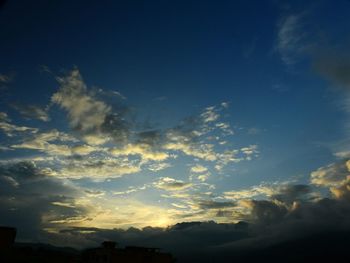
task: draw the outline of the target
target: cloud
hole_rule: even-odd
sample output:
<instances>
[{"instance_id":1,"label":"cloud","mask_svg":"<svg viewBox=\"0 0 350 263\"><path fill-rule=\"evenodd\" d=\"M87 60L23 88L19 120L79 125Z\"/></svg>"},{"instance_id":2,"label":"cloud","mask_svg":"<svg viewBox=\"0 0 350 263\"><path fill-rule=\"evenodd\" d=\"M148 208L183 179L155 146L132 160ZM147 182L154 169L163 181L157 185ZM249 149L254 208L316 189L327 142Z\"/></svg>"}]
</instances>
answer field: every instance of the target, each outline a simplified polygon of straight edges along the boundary
<instances>
[{"instance_id":1,"label":"cloud","mask_svg":"<svg viewBox=\"0 0 350 263\"><path fill-rule=\"evenodd\" d=\"M204 123L214 122L214 121L218 120L220 116L217 112L215 107L213 106L209 107L208 106L200 116L202 119Z\"/></svg>"},{"instance_id":2,"label":"cloud","mask_svg":"<svg viewBox=\"0 0 350 263\"><path fill-rule=\"evenodd\" d=\"M187 155L206 160L207 161L215 161L217 158L213 149L214 146L211 144L202 144L200 145L187 143L185 138L175 137L171 137L171 141L172 140L176 142L169 142L164 145L163 148L167 150L177 151L181 151Z\"/></svg>"},{"instance_id":3,"label":"cloud","mask_svg":"<svg viewBox=\"0 0 350 263\"><path fill-rule=\"evenodd\" d=\"M293 201L297 201L311 199L317 196L312 190L311 186L303 184L292 184L289 180L284 182L264 183L259 185L251 187L247 189L233 190L224 192L223 195L225 199L234 200L264 199L268 199L273 200L287 204L291 204Z\"/></svg>"},{"instance_id":4,"label":"cloud","mask_svg":"<svg viewBox=\"0 0 350 263\"><path fill-rule=\"evenodd\" d=\"M168 168L172 166L170 163L160 162L156 162L158 163L154 163L147 166L148 170L150 170L154 172L157 172Z\"/></svg>"},{"instance_id":5,"label":"cloud","mask_svg":"<svg viewBox=\"0 0 350 263\"><path fill-rule=\"evenodd\" d=\"M297 184L293 185L287 185L278 187L277 193L274 193L271 197L271 199L276 200L277 200L286 204L291 204L296 201L300 201L308 198L312 198L313 197L309 195L313 193L312 192L311 186L302 184Z\"/></svg>"},{"instance_id":6,"label":"cloud","mask_svg":"<svg viewBox=\"0 0 350 263\"><path fill-rule=\"evenodd\" d=\"M45 171L38 168L32 163L26 162L20 162L18 163L11 163L4 165L0 164L0 211L1 215L0 222L1 225L12 225L18 228L19 239L31 240L35 240L42 234L45 228L53 227L52 221L70 218L78 216L83 216L86 209L79 205L65 206L56 206L60 203L62 204L75 203L75 199L79 194L79 190L66 182L50 177Z\"/></svg>"},{"instance_id":7,"label":"cloud","mask_svg":"<svg viewBox=\"0 0 350 263\"><path fill-rule=\"evenodd\" d=\"M343 162L333 163L326 166L322 167L311 173L311 183L320 186L325 186L327 187L332 186L336 186L344 182L349 174L350 161L341 161Z\"/></svg>"},{"instance_id":8,"label":"cloud","mask_svg":"<svg viewBox=\"0 0 350 263\"><path fill-rule=\"evenodd\" d=\"M306 40L307 34L303 27L303 22L304 14L291 14L282 18L278 25L277 46L277 50L281 56L281 60L287 65L292 65L296 63L300 54L306 50L308 45Z\"/></svg>"},{"instance_id":9,"label":"cloud","mask_svg":"<svg viewBox=\"0 0 350 263\"><path fill-rule=\"evenodd\" d=\"M105 191L97 190L90 190L86 189L85 192L85 194L86 192L88 196L96 197L100 197L105 195L106 193Z\"/></svg>"},{"instance_id":10,"label":"cloud","mask_svg":"<svg viewBox=\"0 0 350 263\"><path fill-rule=\"evenodd\" d=\"M33 136L29 139L25 139L24 143L12 145L11 148L22 149L29 149L36 150L52 155L59 155L68 156L73 154L77 154L84 155L91 153L93 151L97 151L97 149L90 146L84 145L79 145L70 147L69 145L63 144L51 143L54 142L77 142L77 139L66 133L58 131L54 129L47 132L42 133L38 133Z\"/></svg>"},{"instance_id":11,"label":"cloud","mask_svg":"<svg viewBox=\"0 0 350 263\"><path fill-rule=\"evenodd\" d=\"M241 148L241 150L240 148L241 152L247 156L248 159L251 155L256 154L258 153L258 149L257 151L258 146L256 145L249 145L251 146Z\"/></svg>"},{"instance_id":12,"label":"cloud","mask_svg":"<svg viewBox=\"0 0 350 263\"><path fill-rule=\"evenodd\" d=\"M191 175L190 176L190 180L198 179L200 181L204 182L209 178L211 174L207 167L204 166L199 164L196 164L190 168Z\"/></svg>"},{"instance_id":13,"label":"cloud","mask_svg":"<svg viewBox=\"0 0 350 263\"><path fill-rule=\"evenodd\" d=\"M348 175L345 180L341 181L343 182L337 186L334 186L330 188L331 193L333 194L336 199L350 201L350 176Z\"/></svg>"},{"instance_id":14,"label":"cloud","mask_svg":"<svg viewBox=\"0 0 350 263\"><path fill-rule=\"evenodd\" d=\"M37 119L46 122L50 120L50 118L48 114L47 109L44 109L36 105L25 105L13 104L12 106L23 116L27 119Z\"/></svg>"},{"instance_id":15,"label":"cloud","mask_svg":"<svg viewBox=\"0 0 350 263\"><path fill-rule=\"evenodd\" d=\"M226 202L220 201L206 200L202 200L197 203L197 204L200 209L216 209L227 208L231 208L236 206L236 203L229 201L224 201Z\"/></svg>"},{"instance_id":16,"label":"cloud","mask_svg":"<svg viewBox=\"0 0 350 263\"><path fill-rule=\"evenodd\" d=\"M10 123L11 121L8 117L7 113L3 112L0 112L0 130L2 130L6 135L10 137L14 136L18 133L37 133L39 129L30 127L23 126L19 126Z\"/></svg>"},{"instance_id":17,"label":"cloud","mask_svg":"<svg viewBox=\"0 0 350 263\"><path fill-rule=\"evenodd\" d=\"M88 90L86 85L81 76L79 71L76 67L70 73L63 77L58 77L57 80L60 85L59 90L51 97L51 101L67 111L70 124L73 129L80 132L83 138L87 139L90 142L94 141L94 144L103 143L107 141L106 136L109 136L117 142L123 142L129 137L129 128L126 120L125 119L125 109L121 108L117 111L113 111L112 107L96 97L94 93Z\"/></svg>"},{"instance_id":18,"label":"cloud","mask_svg":"<svg viewBox=\"0 0 350 263\"><path fill-rule=\"evenodd\" d=\"M334 198L338 200L343 200L349 203L350 199L350 160L343 160L336 163L333 163L326 166L322 167L311 173L311 183L312 183L320 187L329 187L329 189Z\"/></svg>"},{"instance_id":19,"label":"cloud","mask_svg":"<svg viewBox=\"0 0 350 263\"><path fill-rule=\"evenodd\" d=\"M137 143L140 144L147 145L151 147L152 145L152 147L156 146L160 144L163 136L159 130L147 130L149 131L144 131L137 133Z\"/></svg>"},{"instance_id":20,"label":"cloud","mask_svg":"<svg viewBox=\"0 0 350 263\"><path fill-rule=\"evenodd\" d=\"M222 170L225 165L242 161L258 155L257 145L233 149L227 144L221 143L234 134L229 124L224 121L224 112L228 107L228 103L224 102L219 105L207 107L196 115L185 119L177 125L161 129L152 128L145 130L127 119L129 108L119 103L109 105L101 96L103 92L88 88L77 68L58 79L59 89L52 95L50 109L56 104L67 113L67 121L73 133L59 131L55 129L43 131L24 127L19 127L12 124L6 113L0 113L0 122L8 125L8 134L20 131L28 131L12 144L10 149L16 150L25 149L27 155L17 159L31 160L30 165L13 165L4 174L0 174L3 187L8 191L4 203L6 213L21 206L25 214L31 205L33 209L32 222L37 222L33 230L42 235L52 235L64 227L90 227L110 228L135 226L140 227L149 225L166 227L180 221L215 219L221 222L231 222L237 219L235 212L239 208L236 201L219 196L215 190L215 185L206 182L214 165L220 165ZM190 167L190 176L196 176L188 181L169 177L157 177L156 173L173 165L172 161L181 154L195 166ZM155 179L150 182L142 183L138 186L129 186L120 192L115 189L101 190L107 184L112 187L125 179L116 179L129 174L141 173L131 177L143 180L141 171L152 170ZM35 106L18 106L17 108L26 118L38 118L44 121L49 118L42 109ZM136 196L143 196L149 194L158 195L159 203L152 205L131 199ZM15 175L24 173L29 177L33 176L29 181ZM0 163L10 167L13 160ZM26 194L31 195L25 205ZM32 189L24 193L25 186ZM41 193L40 188L48 186ZM55 186L56 190L48 191ZM11 222L6 219L0 222ZM16 196L14 201L10 196Z\"/></svg>"},{"instance_id":21,"label":"cloud","mask_svg":"<svg viewBox=\"0 0 350 263\"><path fill-rule=\"evenodd\" d=\"M251 210L249 215L247 218L248 220L259 224L268 225L274 223L280 222L286 215L288 211L288 209L283 204L276 202L265 200L247 200L249 201L245 201L245 203Z\"/></svg>"},{"instance_id":22,"label":"cloud","mask_svg":"<svg viewBox=\"0 0 350 263\"><path fill-rule=\"evenodd\" d=\"M196 165L192 167L191 167L190 171L194 173L204 173L208 171L209 170L205 167L199 164Z\"/></svg>"},{"instance_id":23,"label":"cloud","mask_svg":"<svg viewBox=\"0 0 350 263\"><path fill-rule=\"evenodd\" d=\"M223 194L226 199L240 200L241 199L250 199L255 198L261 196L265 197L270 197L275 194L277 193L276 189L277 188L272 185L265 184L261 184L261 185L250 187L252 188L236 190L228 191L224 192Z\"/></svg>"},{"instance_id":24,"label":"cloud","mask_svg":"<svg viewBox=\"0 0 350 263\"><path fill-rule=\"evenodd\" d=\"M60 168L56 168L52 173L52 176L56 176L62 178L72 178L70 179L88 178L95 179L116 178L120 177L124 175L136 173L142 171L138 163L137 163L122 159L104 158L96 158L92 156L89 156L82 159L78 158L69 160L62 163Z\"/></svg>"},{"instance_id":25,"label":"cloud","mask_svg":"<svg viewBox=\"0 0 350 263\"><path fill-rule=\"evenodd\" d=\"M334 48L324 49L316 53L316 57L314 57L314 61L313 65L316 71L324 77L330 81L337 87L342 88L349 91L350 85L350 79L349 75L350 71L350 61L349 63L350 55L347 50L341 50Z\"/></svg>"},{"instance_id":26,"label":"cloud","mask_svg":"<svg viewBox=\"0 0 350 263\"><path fill-rule=\"evenodd\" d=\"M93 134L86 134L88 135L83 135L82 138L84 141L91 145L101 145L106 143L111 140L110 139L108 136L104 137L98 134L97 135Z\"/></svg>"},{"instance_id":27,"label":"cloud","mask_svg":"<svg viewBox=\"0 0 350 263\"><path fill-rule=\"evenodd\" d=\"M213 106L205 108L198 116L185 119L178 125L173 128L166 131L165 136L166 139L163 148L171 151L179 151L189 156L207 161L216 162L214 161L220 162L221 168L229 163L237 161L238 160L231 157L234 150L227 150L223 153L218 153L216 149L222 140L223 137L233 135L233 132L228 123L220 121L221 116L220 112L228 108L228 103L224 103L220 106Z\"/></svg>"},{"instance_id":28,"label":"cloud","mask_svg":"<svg viewBox=\"0 0 350 263\"><path fill-rule=\"evenodd\" d=\"M111 108L103 102L98 100L88 93L87 87L82 78L78 69L73 69L68 75L57 79L60 85L59 91L52 95L52 101L62 107L63 109L67 110L71 126L76 129L85 132L93 131L100 128L103 124L107 116L111 112Z\"/></svg>"},{"instance_id":29,"label":"cloud","mask_svg":"<svg viewBox=\"0 0 350 263\"><path fill-rule=\"evenodd\" d=\"M6 122L10 121L7 113L3 112L0 112L0 121L2 122L6 121Z\"/></svg>"},{"instance_id":30,"label":"cloud","mask_svg":"<svg viewBox=\"0 0 350 263\"><path fill-rule=\"evenodd\" d=\"M159 181L155 182L154 185L155 187L163 190L174 191L184 190L185 189L191 187L192 184L191 183L187 183L180 180L178 180L168 177L161 177Z\"/></svg>"},{"instance_id":31,"label":"cloud","mask_svg":"<svg viewBox=\"0 0 350 263\"><path fill-rule=\"evenodd\" d=\"M132 193L138 192L139 191L144 190L150 186L148 185L144 185L140 187L129 187L127 190L123 191L119 191L113 192L113 195L126 195Z\"/></svg>"},{"instance_id":32,"label":"cloud","mask_svg":"<svg viewBox=\"0 0 350 263\"><path fill-rule=\"evenodd\" d=\"M109 151L115 156L139 155L142 159L147 160L159 161L163 161L169 158L169 154L165 152L156 151L152 151L152 148L148 145L150 144L128 144L121 148L114 148Z\"/></svg>"}]
</instances>

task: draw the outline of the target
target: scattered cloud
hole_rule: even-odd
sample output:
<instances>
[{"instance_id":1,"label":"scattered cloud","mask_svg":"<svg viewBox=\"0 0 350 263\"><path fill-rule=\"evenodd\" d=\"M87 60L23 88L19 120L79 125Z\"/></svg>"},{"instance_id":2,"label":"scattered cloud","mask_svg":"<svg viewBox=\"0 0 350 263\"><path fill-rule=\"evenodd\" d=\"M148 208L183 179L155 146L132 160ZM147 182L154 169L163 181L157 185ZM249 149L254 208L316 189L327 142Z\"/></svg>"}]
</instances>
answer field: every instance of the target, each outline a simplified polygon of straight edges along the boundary
<instances>
[{"instance_id":1,"label":"scattered cloud","mask_svg":"<svg viewBox=\"0 0 350 263\"><path fill-rule=\"evenodd\" d=\"M27 139L21 144L16 144L11 146L12 148L21 149L28 149L37 150L46 153L50 155L63 155L67 156L76 153L82 154L83 155L91 152L90 146L77 146L71 147L65 144L57 144L52 142L77 142L77 139L68 134L64 133L65 132L60 132L54 129L50 131L42 133L38 133Z\"/></svg>"},{"instance_id":2,"label":"scattered cloud","mask_svg":"<svg viewBox=\"0 0 350 263\"><path fill-rule=\"evenodd\" d=\"M207 172L208 170L207 168L199 164L194 165L196 166L191 167L190 171L194 173L200 173Z\"/></svg>"},{"instance_id":3,"label":"scattered cloud","mask_svg":"<svg viewBox=\"0 0 350 263\"><path fill-rule=\"evenodd\" d=\"M72 159L63 163L60 168L56 168L56 169L52 171L52 176L63 178L79 179L80 178L89 178L97 180L102 180L108 178L117 178L125 175L130 174L136 173L142 171L138 163L122 159L104 158L94 158L93 156L89 156L83 159Z\"/></svg>"},{"instance_id":4,"label":"scattered cloud","mask_svg":"<svg viewBox=\"0 0 350 263\"><path fill-rule=\"evenodd\" d=\"M159 161L163 161L169 158L169 154L165 152L154 151L153 152L151 147L147 144L128 144L121 148L114 148L109 151L115 156L120 156L137 155L141 156L142 159L147 160Z\"/></svg>"}]
</instances>

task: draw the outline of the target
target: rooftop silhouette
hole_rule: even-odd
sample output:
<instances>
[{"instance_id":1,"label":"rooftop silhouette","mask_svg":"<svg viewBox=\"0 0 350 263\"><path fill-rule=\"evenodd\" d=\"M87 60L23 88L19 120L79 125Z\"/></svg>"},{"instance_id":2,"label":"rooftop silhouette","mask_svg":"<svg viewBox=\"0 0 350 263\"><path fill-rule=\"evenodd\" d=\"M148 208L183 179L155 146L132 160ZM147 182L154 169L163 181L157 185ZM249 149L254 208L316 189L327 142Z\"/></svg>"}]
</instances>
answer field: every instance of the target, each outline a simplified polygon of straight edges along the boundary
<instances>
[{"instance_id":1,"label":"rooftop silhouette","mask_svg":"<svg viewBox=\"0 0 350 263\"><path fill-rule=\"evenodd\" d=\"M49 262L58 263L123 263L170 263L175 262L175 258L169 253L160 252L160 248L156 248L132 246L127 246L124 248L118 247L116 242L112 241L104 241L100 247L87 249L82 251L78 251L70 248L58 248L53 246L42 244L35 245L31 244L16 244L15 241L17 231L16 228L10 227L0 227L0 262L11 263L45 263Z\"/></svg>"}]
</instances>

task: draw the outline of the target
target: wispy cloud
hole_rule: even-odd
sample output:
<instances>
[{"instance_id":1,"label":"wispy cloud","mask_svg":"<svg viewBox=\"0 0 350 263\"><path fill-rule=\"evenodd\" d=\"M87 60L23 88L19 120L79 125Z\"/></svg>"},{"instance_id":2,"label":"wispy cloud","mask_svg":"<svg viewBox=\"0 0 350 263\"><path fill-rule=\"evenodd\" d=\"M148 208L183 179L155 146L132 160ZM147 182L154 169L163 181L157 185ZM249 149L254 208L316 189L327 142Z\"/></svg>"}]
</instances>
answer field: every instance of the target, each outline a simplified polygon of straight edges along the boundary
<instances>
[{"instance_id":1,"label":"wispy cloud","mask_svg":"<svg viewBox=\"0 0 350 263\"><path fill-rule=\"evenodd\" d=\"M37 119L46 122L50 120L49 113L48 115L48 110L36 105L27 105L13 104L12 106L23 116L28 119Z\"/></svg>"},{"instance_id":2,"label":"wispy cloud","mask_svg":"<svg viewBox=\"0 0 350 263\"><path fill-rule=\"evenodd\" d=\"M287 65L291 65L295 63L299 58L300 54L306 50L307 46L306 40L307 34L303 26L303 20L304 14L291 14L282 18L278 25L277 46L277 50L281 56L281 60Z\"/></svg>"},{"instance_id":3,"label":"wispy cloud","mask_svg":"<svg viewBox=\"0 0 350 263\"><path fill-rule=\"evenodd\" d=\"M39 129L30 127L22 126L18 126L14 124L10 123L11 121L8 117L7 113L3 112L0 112L0 130L2 130L7 136L11 137L17 134L18 133L37 133Z\"/></svg>"},{"instance_id":4,"label":"wispy cloud","mask_svg":"<svg viewBox=\"0 0 350 263\"><path fill-rule=\"evenodd\" d=\"M42 133L38 133L34 135L30 138L26 138L25 141L20 144L15 144L10 147L20 149L29 149L41 151L46 153L50 155L70 155L74 153L86 154L89 146L81 146L71 147L66 144L58 144L52 142L77 142L77 139L63 132L60 132L56 130L52 130L47 132Z\"/></svg>"}]
</instances>

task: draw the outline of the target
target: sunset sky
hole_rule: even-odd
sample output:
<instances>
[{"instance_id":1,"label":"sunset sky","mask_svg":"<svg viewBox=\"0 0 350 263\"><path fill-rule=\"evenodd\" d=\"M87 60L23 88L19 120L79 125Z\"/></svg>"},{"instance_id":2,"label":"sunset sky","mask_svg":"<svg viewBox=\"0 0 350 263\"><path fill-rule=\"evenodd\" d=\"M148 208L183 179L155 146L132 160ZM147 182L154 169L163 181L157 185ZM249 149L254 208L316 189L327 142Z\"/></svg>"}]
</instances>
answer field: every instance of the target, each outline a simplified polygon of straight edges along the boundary
<instances>
[{"instance_id":1,"label":"sunset sky","mask_svg":"<svg viewBox=\"0 0 350 263\"><path fill-rule=\"evenodd\" d=\"M0 224L17 226L21 240L37 241L47 234L54 234L65 229L120 229L170 226L180 222L211 221L218 223L256 222L262 219L257 209L258 204L270 204L290 214L304 204L312 206L325 199L340 203L350 199L349 187L350 149L350 68L349 1L262 1L18 1L5 1L0 8Z\"/></svg>"}]
</instances>

